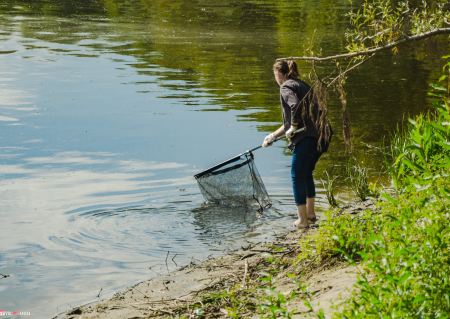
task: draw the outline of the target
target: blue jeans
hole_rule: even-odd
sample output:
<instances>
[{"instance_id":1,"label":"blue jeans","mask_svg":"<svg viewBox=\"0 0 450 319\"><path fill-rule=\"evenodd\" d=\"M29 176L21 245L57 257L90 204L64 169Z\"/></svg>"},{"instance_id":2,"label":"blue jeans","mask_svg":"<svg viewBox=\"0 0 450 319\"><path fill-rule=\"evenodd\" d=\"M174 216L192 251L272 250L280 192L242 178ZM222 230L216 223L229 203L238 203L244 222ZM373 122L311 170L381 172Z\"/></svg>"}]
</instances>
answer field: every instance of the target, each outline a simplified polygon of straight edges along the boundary
<instances>
[{"instance_id":1,"label":"blue jeans","mask_svg":"<svg viewBox=\"0 0 450 319\"><path fill-rule=\"evenodd\" d=\"M311 198L316 196L315 190L315 186L312 173L318 160L323 153L317 150L318 139L313 137L306 137L295 145L292 160L291 172L294 196L296 205L302 205L306 204L307 198Z\"/></svg>"}]
</instances>

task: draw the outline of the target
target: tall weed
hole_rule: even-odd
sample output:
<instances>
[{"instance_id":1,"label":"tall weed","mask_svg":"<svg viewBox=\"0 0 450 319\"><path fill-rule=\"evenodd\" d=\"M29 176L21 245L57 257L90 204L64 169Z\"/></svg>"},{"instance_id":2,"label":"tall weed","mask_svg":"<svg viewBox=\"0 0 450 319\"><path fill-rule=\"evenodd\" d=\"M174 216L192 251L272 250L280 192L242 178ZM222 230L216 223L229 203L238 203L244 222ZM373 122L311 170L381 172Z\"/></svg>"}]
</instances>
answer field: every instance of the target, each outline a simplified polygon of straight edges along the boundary
<instances>
[{"instance_id":1,"label":"tall weed","mask_svg":"<svg viewBox=\"0 0 450 319\"><path fill-rule=\"evenodd\" d=\"M373 195L370 188L368 181L368 170L365 166L359 165L358 161L352 156L348 160L345 172L347 177L348 185L359 198L364 201L369 197Z\"/></svg>"},{"instance_id":2,"label":"tall weed","mask_svg":"<svg viewBox=\"0 0 450 319\"><path fill-rule=\"evenodd\" d=\"M336 176L332 177L330 176L332 173L332 169L326 169L325 172L327 179L326 181L322 180L321 181L322 184L325 190L327 199L329 204L332 208L339 207L339 204L335 198L333 193L338 186L338 182L337 181L338 177Z\"/></svg>"}]
</instances>

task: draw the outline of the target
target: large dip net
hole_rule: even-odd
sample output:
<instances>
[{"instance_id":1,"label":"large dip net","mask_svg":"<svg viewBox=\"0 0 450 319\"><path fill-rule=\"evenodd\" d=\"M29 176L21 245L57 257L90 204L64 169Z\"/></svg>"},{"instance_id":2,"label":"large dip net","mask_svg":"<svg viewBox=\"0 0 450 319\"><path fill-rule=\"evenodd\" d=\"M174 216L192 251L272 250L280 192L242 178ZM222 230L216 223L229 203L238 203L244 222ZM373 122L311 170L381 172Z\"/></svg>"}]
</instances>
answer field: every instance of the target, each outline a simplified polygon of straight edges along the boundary
<instances>
[{"instance_id":1,"label":"large dip net","mask_svg":"<svg viewBox=\"0 0 450 319\"><path fill-rule=\"evenodd\" d=\"M256 168L254 161L253 154L249 151L217 165L202 172L194 176L198 183L200 189L207 202L232 206L239 206L250 207L262 210L271 206L271 202L261 178Z\"/></svg>"}]
</instances>

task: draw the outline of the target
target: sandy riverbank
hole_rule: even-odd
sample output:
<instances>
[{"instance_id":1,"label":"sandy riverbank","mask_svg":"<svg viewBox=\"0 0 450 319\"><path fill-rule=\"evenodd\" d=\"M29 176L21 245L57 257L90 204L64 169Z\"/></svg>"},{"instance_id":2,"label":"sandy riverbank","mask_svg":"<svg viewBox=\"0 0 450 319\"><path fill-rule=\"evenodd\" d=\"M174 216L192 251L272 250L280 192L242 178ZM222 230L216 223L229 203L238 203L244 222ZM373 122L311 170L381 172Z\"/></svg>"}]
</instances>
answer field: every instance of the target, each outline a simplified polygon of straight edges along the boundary
<instances>
[{"instance_id":1,"label":"sandy riverbank","mask_svg":"<svg viewBox=\"0 0 450 319\"><path fill-rule=\"evenodd\" d=\"M269 242L251 245L217 258L207 260L196 264L192 263L166 275L161 275L135 285L115 294L111 299L100 301L79 307L54 317L58 319L119 318L133 319L155 317L174 317L188 315L199 301L205 302L205 292L221 292L232 289L237 295L241 292L256 287L258 282L260 269L255 267L271 264L266 261L267 253L272 254L285 265L280 277L276 284L277 291L289 297L294 290L301 297L302 291L293 284L292 278L284 275L288 273L293 273L299 276L305 271L304 281L309 285L307 296L303 292L303 297L309 296L314 309L323 308L325 315L330 315L333 311L333 306L337 306L351 294L356 278L355 269L334 258L318 263L306 263L302 265L293 265L300 251L299 241L305 236L309 236L317 232L316 227L300 231L291 231ZM203 310L203 316L213 318L228 317L226 297L214 306L206 306ZM311 316L311 310L306 307L302 298L294 298L286 308L290 311L294 309L294 317ZM355 215L366 209L370 209L373 205L365 203L358 203L345 211ZM246 310L239 317L250 317L259 313Z\"/></svg>"}]
</instances>

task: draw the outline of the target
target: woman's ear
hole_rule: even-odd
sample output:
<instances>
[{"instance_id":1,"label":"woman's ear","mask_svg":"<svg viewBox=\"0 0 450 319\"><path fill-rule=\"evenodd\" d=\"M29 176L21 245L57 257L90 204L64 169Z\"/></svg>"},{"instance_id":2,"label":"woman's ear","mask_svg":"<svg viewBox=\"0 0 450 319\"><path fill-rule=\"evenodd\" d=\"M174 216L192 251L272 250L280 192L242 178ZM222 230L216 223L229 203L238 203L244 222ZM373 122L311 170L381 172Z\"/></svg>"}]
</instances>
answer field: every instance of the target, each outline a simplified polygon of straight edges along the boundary
<instances>
[{"instance_id":1,"label":"woman's ear","mask_svg":"<svg viewBox=\"0 0 450 319\"><path fill-rule=\"evenodd\" d=\"M277 72L277 76L278 82L280 85L284 83L284 76L279 72Z\"/></svg>"}]
</instances>

